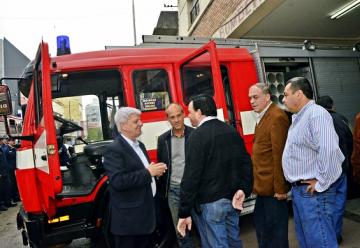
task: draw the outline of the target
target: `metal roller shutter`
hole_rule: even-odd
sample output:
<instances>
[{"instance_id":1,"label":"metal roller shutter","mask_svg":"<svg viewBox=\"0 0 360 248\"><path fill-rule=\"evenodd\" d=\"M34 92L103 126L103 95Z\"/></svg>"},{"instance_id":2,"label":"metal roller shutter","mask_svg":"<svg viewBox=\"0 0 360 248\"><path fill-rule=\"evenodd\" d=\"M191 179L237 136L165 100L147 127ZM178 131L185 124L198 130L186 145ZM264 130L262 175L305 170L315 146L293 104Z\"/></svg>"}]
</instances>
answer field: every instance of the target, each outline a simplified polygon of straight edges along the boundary
<instances>
[{"instance_id":1,"label":"metal roller shutter","mask_svg":"<svg viewBox=\"0 0 360 248\"><path fill-rule=\"evenodd\" d=\"M356 58L313 58L313 66L316 83L319 96L328 95L332 97L337 112L341 113L348 119L351 124L353 124L356 113L360 111L360 73L359 60Z\"/></svg>"}]
</instances>

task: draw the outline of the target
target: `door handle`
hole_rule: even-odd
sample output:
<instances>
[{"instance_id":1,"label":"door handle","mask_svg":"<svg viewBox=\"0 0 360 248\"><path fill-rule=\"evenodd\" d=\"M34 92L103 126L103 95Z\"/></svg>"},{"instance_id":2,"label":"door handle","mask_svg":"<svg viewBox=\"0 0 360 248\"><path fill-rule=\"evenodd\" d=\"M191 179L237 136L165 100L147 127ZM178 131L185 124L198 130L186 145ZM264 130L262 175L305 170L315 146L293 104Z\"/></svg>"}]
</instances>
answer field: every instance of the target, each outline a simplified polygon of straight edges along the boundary
<instances>
[{"instance_id":1,"label":"door handle","mask_svg":"<svg viewBox=\"0 0 360 248\"><path fill-rule=\"evenodd\" d=\"M42 160L47 161L47 156L46 155L42 155L41 158Z\"/></svg>"}]
</instances>

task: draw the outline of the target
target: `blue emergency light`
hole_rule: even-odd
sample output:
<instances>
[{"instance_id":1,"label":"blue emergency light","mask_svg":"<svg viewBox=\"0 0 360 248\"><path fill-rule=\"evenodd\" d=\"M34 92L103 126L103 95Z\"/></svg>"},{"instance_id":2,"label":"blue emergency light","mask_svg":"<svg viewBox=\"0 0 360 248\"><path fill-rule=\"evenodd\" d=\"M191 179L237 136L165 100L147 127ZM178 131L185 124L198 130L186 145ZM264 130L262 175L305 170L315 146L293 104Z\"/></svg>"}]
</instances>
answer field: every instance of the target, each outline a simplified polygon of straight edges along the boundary
<instances>
[{"instance_id":1,"label":"blue emergency light","mask_svg":"<svg viewBox=\"0 0 360 248\"><path fill-rule=\"evenodd\" d=\"M57 36L57 56L68 54L71 54L69 38L70 37L63 35L59 36Z\"/></svg>"}]
</instances>

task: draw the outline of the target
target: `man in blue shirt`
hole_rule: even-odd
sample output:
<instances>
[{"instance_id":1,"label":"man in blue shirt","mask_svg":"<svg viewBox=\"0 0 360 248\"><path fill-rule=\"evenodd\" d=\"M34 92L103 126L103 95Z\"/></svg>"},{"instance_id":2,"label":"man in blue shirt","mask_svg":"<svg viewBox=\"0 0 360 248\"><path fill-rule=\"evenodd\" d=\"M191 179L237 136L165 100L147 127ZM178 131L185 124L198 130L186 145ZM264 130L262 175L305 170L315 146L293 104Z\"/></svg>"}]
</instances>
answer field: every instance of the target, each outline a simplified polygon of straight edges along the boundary
<instances>
[{"instance_id":1,"label":"man in blue shirt","mask_svg":"<svg viewBox=\"0 0 360 248\"><path fill-rule=\"evenodd\" d=\"M332 216L335 202L335 188L331 186L339 177L342 171L341 165L344 159L344 157L339 147L339 140L334 128L332 118L328 112L313 101L313 92L310 83L306 78L300 77L289 79L285 88L284 95L284 103L288 110L293 113L292 120L284 150L282 160L283 169L286 180L290 182L292 186L292 195L295 227L297 238L301 247L338 247Z\"/></svg>"}]
</instances>

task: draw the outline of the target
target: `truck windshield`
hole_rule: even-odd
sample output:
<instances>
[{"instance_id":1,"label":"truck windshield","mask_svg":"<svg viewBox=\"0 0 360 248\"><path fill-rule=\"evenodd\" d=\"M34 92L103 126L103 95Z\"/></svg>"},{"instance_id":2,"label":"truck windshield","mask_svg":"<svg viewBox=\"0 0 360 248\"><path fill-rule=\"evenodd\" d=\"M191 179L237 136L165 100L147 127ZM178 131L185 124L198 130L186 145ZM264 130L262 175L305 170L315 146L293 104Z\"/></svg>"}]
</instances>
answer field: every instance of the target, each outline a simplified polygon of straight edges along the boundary
<instances>
[{"instance_id":1,"label":"truck windshield","mask_svg":"<svg viewBox=\"0 0 360 248\"><path fill-rule=\"evenodd\" d=\"M87 95L83 96L65 97L54 99L52 104L53 106L54 115L60 117L64 120L71 122L77 125L82 128L74 128L70 129L65 127L67 123L58 121L56 123L57 135L62 135L64 139L65 144L73 145L77 142L77 138L81 137L84 140L89 143L103 140L102 125L100 110L99 100L97 96L93 95Z\"/></svg>"},{"instance_id":2,"label":"truck windshield","mask_svg":"<svg viewBox=\"0 0 360 248\"><path fill-rule=\"evenodd\" d=\"M68 146L74 147L76 152L82 152L83 148L86 144L105 140L112 135L110 133L113 127L115 110L118 103L118 97L108 97L102 104L97 95L86 95L82 96L64 97L53 99L52 104L54 115L56 130L56 134L68 148ZM101 103L106 109L106 117L102 119L101 108ZM104 136L104 129L109 134Z\"/></svg>"}]
</instances>

